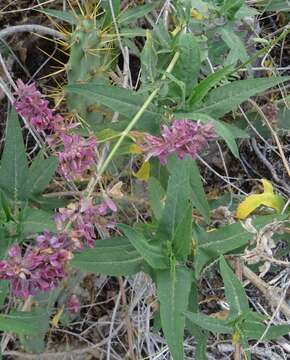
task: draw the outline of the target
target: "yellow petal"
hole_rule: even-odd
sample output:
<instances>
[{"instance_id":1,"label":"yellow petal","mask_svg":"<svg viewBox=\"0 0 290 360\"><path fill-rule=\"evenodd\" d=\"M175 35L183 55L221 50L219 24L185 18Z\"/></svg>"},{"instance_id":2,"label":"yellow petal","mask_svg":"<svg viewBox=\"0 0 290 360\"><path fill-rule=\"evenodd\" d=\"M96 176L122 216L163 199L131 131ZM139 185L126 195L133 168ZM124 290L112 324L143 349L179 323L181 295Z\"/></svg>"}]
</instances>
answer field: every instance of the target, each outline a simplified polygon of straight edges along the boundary
<instances>
[{"instance_id":1,"label":"yellow petal","mask_svg":"<svg viewBox=\"0 0 290 360\"><path fill-rule=\"evenodd\" d=\"M246 197L239 205L236 212L236 217L241 220L247 217L261 205L274 209L278 214L283 210L284 202L281 196L274 194L273 188L272 184L268 181L264 179L261 180L264 190L263 194L253 194Z\"/></svg>"},{"instance_id":2,"label":"yellow petal","mask_svg":"<svg viewBox=\"0 0 290 360\"><path fill-rule=\"evenodd\" d=\"M140 148L141 147L135 144L132 144L129 149L129 153L134 154L138 154L142 153L142 149Z\"/></svg>"},{"instance_id":3,"label":"yellow petal","mask_svg":"<svg viewBox=\"0 0 290 360\"><path fill-rule=\"evenodd\" d=\"M54 316L51 321L52 326L57 328L58 326L58 324L62 315L64 311L64 304L60 309L59 308L57 312Z\"/></svg>"},{"instance_id":4,"label":"yellow petal","mask_svg":"<svg viewBox=\"0 0 290 360\"><path fill-rule=\"evenodd\" d=\"M267 180L266 179L262 179L261 181L263 185L264 190L265 194L266 192L269 193L274 194L273 187L271 183Z\"/></svg>"},{"instance_id":5,"label":"yellow petal","mask_svg":"<svg viewBox=\"0 0 290 360\"><path fill-rule=\"evenodd\" d=\"M147 161L145 161L142 165L140 169L139 169L137 173L133 173L135 177L139 179L140 180L144 181L148 181L148 180L150 176L150 163Z\"/></svg>"},{"instance_id":6,"label":"yellow petal","mask_svg":"<svg viewBox=\"0 0 290 360\"><path fill-rule=\"evenodd\" d=\"M205 17L199 12L195 9L192 9L191 12L191 17L196 20L203 20Z\"/></svg>"},{"instance_id":7,"label":"yellow petal","mask_svg":"<svg viewBox=\"0 0 290 360\"><path fill-rule=\"evenodd\" d=\"M240 339L240 332L237 330L236 330L233 335L232 338L232 342L234 345L238 343Z\"/></svg>"}]
</instances>

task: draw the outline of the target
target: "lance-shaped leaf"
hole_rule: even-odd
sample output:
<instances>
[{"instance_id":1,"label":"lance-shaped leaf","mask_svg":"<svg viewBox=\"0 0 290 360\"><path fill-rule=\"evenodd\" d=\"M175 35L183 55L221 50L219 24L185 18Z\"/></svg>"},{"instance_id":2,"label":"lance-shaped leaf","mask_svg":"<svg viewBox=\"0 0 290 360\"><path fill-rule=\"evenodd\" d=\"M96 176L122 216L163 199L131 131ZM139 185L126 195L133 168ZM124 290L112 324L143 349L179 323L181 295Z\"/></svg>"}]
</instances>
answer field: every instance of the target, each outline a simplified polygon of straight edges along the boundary
<instances>
[{"instance_id":1,"label":"lance-shaped leaf","mask_svg":"<svg viewBox=\"0 0 290 360\"><path fill-rule=\"evenodd\" d=\"M262 341L270 341L279 338L280 336L287 335L290 333L290 324L274 325L268 326L254 319L249 318L244 321L241 326L243 335L249 339L255 340L262 339Z\"/></svg>"},{"instance_id":2,"label":"lance-shaped leaf","mask_svg":"<svg viewBox=\"0 0 290 360\"><path fill-rule=\"evenodd\" d=\"M191 192L190 196L193 202L193 206L198 210L203 217L205 221L205 222L209 223L210 212L209 205L207 199L202 182L200 173L199 168L195 161L192 161L190 167L190 180L189 178L190 184Z\"/></svg>"},{"instance_id":3,"label":"lance-shaped leaf","mask_svg":"<svg viewBox=\"0 0 290 360\"><path fill-rule=\"evenodd\" d=\"M153 269L164 269L169 268L169 260L165 254L165 252L160 243L155 243L151 244L143 235L143 234L128 226L123 224L119 224L118 227L124 234L142 257Z\"/></svg>"},{"instance_id":4,"label":"lance-shaped leaf","mask_svg":"<svg viewBox=\"0 0 290 360\"><path fill-rule=\"evenodd\" d=\"M117 20L119 25L127 24L132 21L136 21L137 19L142 17L149 13L157 7L160 3L160 1L154 1L154 3L148 4L143 5L130 8L127 9L121 12Z\"/></svg>"},{"instance_id":5,"label":"lance-shaped leaf","mask_svg":"<svg viewBox=\"0 0 290 360\"><path fill-rule=\"evenodd\" d=\"M200 103L203 99L213 87L217 85L220 81L228 75L233 72L234 69L233 66L227 66L206 77L205 79L201 80L199 84L195 87L194 87L190 100L190 104L192 105Z\"/></svg>"},{"instance_id":6,"label":"lance-shaped leaf","mask_svg":"<svg viewBox=\"0 0 290 360\"><path fill-rule=\"evenodd\" d=\"M11 197L14 201L18 201L24 197L25 197L25 189L24 185L28 176L28 167L22 133L17 114L14 109L8 114L6 129L6 139L1 161L0 184L0 188L4 191L7 196Z\"/></svg>"},{"instance_id":7,"label":"lance-shaped leaf","mask_svg":"<svg viewBox=\"0 0 290 360\"><path fill-rule=\"evenodd\" d=\"M75 268L85 272L101 273L106 275L115 276L120 276L131 275L143 270L145 266L143 258L125 238L117 238L113 239L97 240L93 249L88 249L76 254L70 264Z\"/></svg>"},{"instance_id":8,"label":"lance-shaped leaf","mask_svg":"<svg viewBox=\"0 0 290 360\"><path fill-rule=\"evenodd\" d=\"M191 234L190 229L192 225L192 215L189 219L184 217L187 210L186 216L188 217L190 205L190 187L189 182L191 159L187 157L181 161L174 157L169 159L168 167L171 174L169 178L165 205L159 225L156 237L160 242L164 242L168 241L171 242L175 255L177 259L184 260L189 253L191 241Z\"/></svg>"},{"instance_id":9,"label":"lance-shaped leaf","mask_svg":"<svg viewBox=\"0 0 290 360\"><path fill-rule=\"evenodd\" d=\"M227 113L231 111L236 109L238 105L239 105L248 99L248 98L264 91L279 84L290 80L289 75L284 77L260 78L255 79L239 80L219 87L211 91L203 104L195 108L194 111L201 113L205 113L214 117L217 118L221 117Z\"/></svg>"},{"instance_id":10,"label":"lance-shaped leaf","mask_svg":"<svg viewBox=\"0 0 290 360\"><path fill-rule=\"evenodd\" d=\"M154 215L157 220L161 219L164 207L165 192L159 181L154 177L151 177L148 182L148 190L150 205Z\"/></svg>"},{"instance_id":11,"label":"lance-shaped leaf","mask_svg":"<svg viewBox=\"0 0 290 360\"><path fill-rule=\"evenodd\" d=\"M0 314L0 330L2 331L11 332L15 333L19 335L38 335L45 332L48 328L48 313L41 311L41 309L38 309L31 312L17 311L13 311L8 314Z\"/></svg>"},{"instance_id":12,"label":"lance-shaped leaf","mask_svg":"<svg viewBox=\"0 0 290 360\"><path fill-rule=\"evenodd\" d=\"M76 14L75 16L75 13L69 10L63 11L52 9L46 9L42 10L36 10L38 11L45 14L49 17L53 17L70 24L71 25L77 25L78 21L79 21Z\"/></svg>"},{"instance_id":13,"label":"lance-shaped leaf","mask_svg":"<svg viewBox=\"0 0 290 360\"><path fill-rule=\"evenodd\" d=\"M246 197L239 205L237 209L236 216L239 219L243 219L247 218L250 214L262 205L268 207L275 209L277 213L281 213L282 210L285 203L283 199L280 195L274 193L272 184L268 181L264 179L261 180L264 190L262 194L253 194Z\"/></svg>"},{"instance_id":14,"label":"lance-shaped leaf","mask_svg":"<svg viewBox=\"0 0 290 360\"><path fill-rule=\"evenodd\" d=\"M224 259L224 257L221 257L220 262L220 269L221 275L223 279L225 291L225 295L230 307L230 311L228 319L229 320L235 319L239 317L249 311L249 307L248 300L246 293L243 286Z\"/></svg>"},{"instance_id":15,"label":"lance-shaped leaf","mask_svg":"<svg viewBox=\"0 0 290 360\"><path fill-rule=\"evenodd\" d=\"M222 320L208 316L201 313L196 313L186 312L185 314L187 319L192 322L196 325L201 327L206 330L210 331L214 333L232 334L234 330L233 326L228 324L226 320Z\"/></svg>"},{"instance_id":16,"label":"lance-shaped leaf","mask_svg":"<svg viewBox=\"0 0 290 360\"><path fill-rule=\"evenodd\" d=\"M55 222L53 218L53 214L42 210L41 209L31 208L26 208L24 211L23 217L21 222L22 230L23 235L27 236L26 235L39 233L45 231L43 230L48 230L52 232L56 232L56 227Z\"/></svg>"},{"instance_id":17,"label":"lance-shaped leaf","mask_svg":"<svg viewBox=\"0 0 290 360\"><path fill-rule=\"evenodd\" d=\"M211 262L217 259L222 255L236 250L246 245L253 235L247 231L245 229L240 223L236 223L208 232L197 226L194 227L194 239L197 245L196 251L195 262L196 277L198 278L203 268ZM262 216L253 221L254 227L258 230L267 224L274 220L274 216Z\"/></svg>"},{"instance_id":18,"label":"lance-shaped leaf","mask_svg":"<svg viewBox=\"0 0 290 360\"><path fill-rule=\"evenodd\" d=\"M26 188L27 198L35 195L40 194L44 191L51 181L56 170L58 165L58 162L56 157L51 156L45 159L44 158L41 152L40 152L33 161L29 169L29 174L24 185Z\"/></svg>"},{"instance_id":19,"label":"lance-shaped leaf","mask_svg":"<svg viewBox=\"0 0 290 360\"><path fill-rule=\"evenodd\" d=\"M70 93L81 95L94 100L110 109L119 113L127 119L131 119L138 111L146 99L144 96L136 94L137 93L127 89L125 89L115 86L101 84L97 83L80 84L70 85L65 88ZM153 110L147 109L143 114L138 123L136 128L143 130L156 132L159 128L160 114Z\"/></svg>"},{"instance_id":20,"label":"lance-shaped leaf","mask_svg":"<svg viewBox=\"0 0 290 360\"><path fill-rule=\"evenodd\" d=\"M176 268L157 272L156 277L157 292L160 305L160 311L161 323L164 334L172 356L173 360L183 360L183 345L185 322L185 316L184 314L187 309L190 289L193 276L192 272L184 267L176 267Z\"/></svg>"},{"instance_id":21,"label":"lance-shaped leaf","mask_svg":"<svg viewBox=\"0 0 290 360\"><path fill-rule=\"evenodd\" d=\"M201 61L200 58L200 51L198 42L192 33L187 33L181 32L178 36L176 47L180 54L180 56L173 70L172 75L181 82L185 84L186 94L190 94L197 81L200 70ZM176 87L175 83L170 85L173 87Z\"/></svg>"}]
</instances>

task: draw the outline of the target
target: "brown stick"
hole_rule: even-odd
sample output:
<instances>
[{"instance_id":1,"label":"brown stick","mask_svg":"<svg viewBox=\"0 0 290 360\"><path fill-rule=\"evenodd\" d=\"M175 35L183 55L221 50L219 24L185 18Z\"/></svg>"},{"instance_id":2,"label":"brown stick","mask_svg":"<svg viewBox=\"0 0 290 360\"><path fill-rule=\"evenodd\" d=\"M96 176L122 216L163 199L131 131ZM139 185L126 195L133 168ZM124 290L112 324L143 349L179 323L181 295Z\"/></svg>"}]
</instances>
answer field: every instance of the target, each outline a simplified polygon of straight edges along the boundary
<instances>
[{"instance_id":1,"label":"brown stick","mask_svg":"<svg viewBox=\"0 0 290 360\"><path fill-rule=\"evenodd\" d=\"M133 332L129 316L128 315L127 309L126 308L125 321L125 322L127 330L127 335L128 343L129 347L130 359L135 360L136 360L134 349L133 334ZM121 298L123 305L127 307L127 302L126 295L124 287L124 285L122 277L119 277L119 283L121 294Z\"/></svg>"}]
</instances>

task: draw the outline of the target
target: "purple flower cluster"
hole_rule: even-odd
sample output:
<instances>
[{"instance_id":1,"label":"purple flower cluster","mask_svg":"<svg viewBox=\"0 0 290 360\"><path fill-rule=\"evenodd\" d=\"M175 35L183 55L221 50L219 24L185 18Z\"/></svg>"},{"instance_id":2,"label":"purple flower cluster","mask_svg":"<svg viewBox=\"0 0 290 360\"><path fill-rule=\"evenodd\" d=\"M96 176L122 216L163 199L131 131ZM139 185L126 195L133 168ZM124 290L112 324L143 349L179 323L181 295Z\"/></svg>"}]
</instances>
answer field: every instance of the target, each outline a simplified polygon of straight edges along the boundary
<instances>
[{"instance_id":1,"label":"purple flower cluster","mask_svg":"<svg viewBox=\"0 0 290 360\"><path fill-rule=\"evenodd\" d=\"M43 235L38 236L36 240L36 246L27 248L24 254L21 253L21 249L19 245L13 245L8 252L8 259L0 261L0 279L5 279L11 282L12 292L17 296L25 298L32 294L34 294L38 291L48 291L58 285L59 281L67 275L65 268L68 261L72 258L72 254L68 247L69 242L66 236L55 236L46 231Z\"/></svg>"},{"instance_id":2,"label":"purple flower cluster","mask_svg":"<svg viewBox=\"0 0 290 360\"><path fill-rule=\"evenodd\" d=\"M67 304L68 310L71 314L77 314L79 312L80 308L80 302L78 298L74 293L69 299Z\"/></svg>"},{"instance_id":3,"label":"purple flower cluster","mask_svg":"<svg viewBox=\"0 0 290 360\"><path fill-rule=\"evenodd\" d=\"M73 250L79 250L83 249L85 245L91 247L93 246L96 236L94 226L97 225L106 225L103 223L107 220L101 217L105 215L111 210L115 212L118 209L111 199L97 206L93 205L91 200L83 200L78 203L71 204L66 208L60 208L58 214L54 217L59 231L64 231L68 223L70 224L70 237L72 241L72 246Z\"/></svg>"},{"instance_id":4,"label":"purple flower cluster","mask_svg":"<svg viewBox=\"0 0 290 360\"><path fill-rule=\"evenodd\" d=\"M82 178L95 162L96 158L96 147L97 143L95 138L91 137L87 139L78 135L72 135L67 132L76 125L67 126L64 121L63 117L59 114L55 114L54 110L50 109L48 101L43 99L42 95L37 89L34 83L29 85L25 84L19 79L17 82L17 89L15 93L17 99L14 104L17 111L35 127L38 132L42 132L49 131L51 135L47 137L48 144L54 148L56 144L59 144L59 139L63 146L63 150L57 153L60 162L59 171L67 180L74 180Z\"/></svg>"},{"instance_id":5,"label":"purple flower cluster","mask_svg":"<svg viewBox=\"0 0 290 360\"><path fill-rule=\"evenodd\" d=\"M95 137L89 137L87 140L79 135L72 135L62 134L61 137L64 146L63 150L57 153L60 164L60 173L68 180L75 180L83 177L87 170L88 170L95 164L96 158L96 153L95 149L97 144Z\"/></svg>"},{"instance_id":6,"label":"purple flower cluster","mask_svg":"<svg viewBox=\"0 0 290 360\"><path fill-rule=\"evenodd\" d=\"M200 151L205 147L209 140L215 139L216 137L212 124L206 124L204 125L198 122L194 122L189 120L175 120L170 127L163 125L161 136L146 135L145 139L145 143L142 147L143 151L147 153L149 158L153 156L159 157L161 164L166 164L168 155L175 152L179 159L183 159L188 154L194 159Z\"/></svg>"},{"instance_id":7,"label":"purple flower cluster","mask_svg":"<svg viewBox=\"0 0 290 360\"><path fill-rule=\"evenodd\" d=\"M49 108L49 102L43 99L42 95L37 89L34 83L29 85L25 84L19 79L17 81L17 89L15 93L17 98L14 104L16 111L26 119L33 125L38 132L42 132L46 130L50 131L55 132L62 128L64 120L62 116L58 114L55 114L54 110Z\"/></svg>"}]
</instances>

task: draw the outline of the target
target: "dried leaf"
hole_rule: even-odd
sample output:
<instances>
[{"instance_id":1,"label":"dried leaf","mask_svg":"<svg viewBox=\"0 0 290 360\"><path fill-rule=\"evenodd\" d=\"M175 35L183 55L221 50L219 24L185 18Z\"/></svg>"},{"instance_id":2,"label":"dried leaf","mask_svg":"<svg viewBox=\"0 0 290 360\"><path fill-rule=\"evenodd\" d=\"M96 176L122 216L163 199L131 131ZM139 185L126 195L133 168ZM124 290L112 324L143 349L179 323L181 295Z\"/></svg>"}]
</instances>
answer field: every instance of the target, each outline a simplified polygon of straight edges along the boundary
<instances>
[{"instance_id":1,"label":"dried leaf","mask_svg":"<svg viewBox=\"0 0 290 360\"><path fill-rule=\"evenodd\" d=\"M59 308L57 312L54 316L51 321L52 326L56 328L58 328L58 325L61 317L64 311L64 304L60 309Z\"/></svg>"},{"instance_id":2,"label":"dried leaf","mask_svg":"<svg viewBox=\"0 0 290 360\"><path fill-rule=\"evenodd\" d=\"M129 152L132 154L141 154L143 152L141 148L136 144L132 144L129 149Z\"/></svg>"},{"instance_id":3,"label":"dried leaf","mask_svg":"<svg viewBox=\"0 0 290 360\"><path fill-rule=\"evenodd\" d=\"M249 216L252 212L262 205L267 207L272 208L278 213L282 211L284 204L283 198L280 195L274 194L273 188L271 183L265 179L261 180L264 190L262 194L253 194L246 197L245 200L241 202L237 209L236 216L239 219L244 219Z\"/></svg>"},{"instance_id":4,"label":"dried leaf","mask_svg":"<svg viewBox=\"0 0 290 360\"><path fill-rule=\"evenodd\" d=\"M139 169L137 173L133 173L135 177L142 181L148 181L148 180L150 176L150 163L147 161L145 161L142 165L140 169Z\"/></svg>"}]
</instances>

